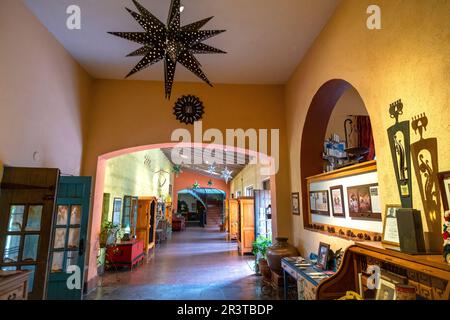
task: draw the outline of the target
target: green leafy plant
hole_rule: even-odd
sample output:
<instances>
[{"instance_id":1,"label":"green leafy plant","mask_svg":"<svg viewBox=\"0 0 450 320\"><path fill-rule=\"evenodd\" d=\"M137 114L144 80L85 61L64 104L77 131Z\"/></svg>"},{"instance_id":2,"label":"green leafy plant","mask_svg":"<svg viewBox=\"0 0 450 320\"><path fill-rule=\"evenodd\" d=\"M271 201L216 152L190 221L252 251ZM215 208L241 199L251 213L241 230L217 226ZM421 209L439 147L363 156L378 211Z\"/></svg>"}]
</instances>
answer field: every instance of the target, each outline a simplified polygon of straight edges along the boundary
<instances>
[{"instance_id":1,"label":"green leafy plant","mask_svg":"<svg viewBox=\"0 0 450 320\"><path fill-rule=\"evenodd\" d=\"M109 221L106 221L102 226L102 230L100 234L100 247L103 248L110 244L114 244L117 240L121 238L120 225L117 225Z\"/></svg>"},{"instance_id":2,"label":"green leafy plant","mask_svg":"<svg viewBox=\"0 0 450 320\"><path fill-rule=\"evenodd\" d=\"M253 251L252 251L255 256L257 261L262 258L267 259L267 250L272 244L272 242L270 238L259 235L257 238L253 243Z\"/></svg>"}]
</instances>

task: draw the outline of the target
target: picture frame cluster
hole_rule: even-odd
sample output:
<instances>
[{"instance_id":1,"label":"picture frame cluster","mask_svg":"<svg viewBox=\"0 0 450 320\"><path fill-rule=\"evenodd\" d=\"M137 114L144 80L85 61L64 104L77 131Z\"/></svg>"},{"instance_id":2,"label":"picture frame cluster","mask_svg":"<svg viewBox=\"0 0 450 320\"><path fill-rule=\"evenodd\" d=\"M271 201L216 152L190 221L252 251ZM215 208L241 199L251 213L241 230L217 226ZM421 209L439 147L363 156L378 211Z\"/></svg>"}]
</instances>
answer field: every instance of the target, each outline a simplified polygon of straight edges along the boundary
<instances>
[{"instance_id":1,"label":"picture frame cluster","mask_svg":"<svg viewBox=\"0 0 450 320\"><path fill-rule=\"evenodd\" d=\"M310 213L325 216L331 216L338 218L346 218L347 214L346 210L345 201L347 201L348 215L350 218L382 221L381 214L382 212L380 202L378 184L366 184L364 185L351 186L346 188L347 198L344 194L344 186L342 185L331 186L329 190L318 190L310 191L309 196L309 203Z\"/></svg>"}]
</instances>

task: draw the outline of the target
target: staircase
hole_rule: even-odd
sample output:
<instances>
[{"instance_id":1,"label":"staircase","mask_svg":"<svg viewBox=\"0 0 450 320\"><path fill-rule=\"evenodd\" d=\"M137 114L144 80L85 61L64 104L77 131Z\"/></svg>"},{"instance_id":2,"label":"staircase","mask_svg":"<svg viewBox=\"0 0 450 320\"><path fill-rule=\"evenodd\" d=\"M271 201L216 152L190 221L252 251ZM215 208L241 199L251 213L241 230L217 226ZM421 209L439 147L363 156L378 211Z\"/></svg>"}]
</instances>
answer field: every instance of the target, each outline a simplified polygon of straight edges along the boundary
<instances>
[{"instance_id":1,"label":"staircase","mask_svg":"<svg viewBox=\"0 0 450 320\"><path fill-rule=\"evenodd\" d=\"M207 223L206 227L209 228L219 228L219 227L222 222L222 209L220 206L214 205L208 205L207 216Z\"/></svg>"}]
</instances>

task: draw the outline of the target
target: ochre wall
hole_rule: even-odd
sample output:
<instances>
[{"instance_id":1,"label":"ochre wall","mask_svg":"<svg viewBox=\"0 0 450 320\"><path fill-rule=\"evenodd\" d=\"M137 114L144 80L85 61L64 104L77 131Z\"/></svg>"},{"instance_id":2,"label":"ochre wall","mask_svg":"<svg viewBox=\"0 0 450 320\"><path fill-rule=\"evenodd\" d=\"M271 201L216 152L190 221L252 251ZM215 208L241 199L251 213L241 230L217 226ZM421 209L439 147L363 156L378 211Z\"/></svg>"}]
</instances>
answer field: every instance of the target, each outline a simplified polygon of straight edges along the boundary
<instances>
[{"instance_id":1,"label":"ochre wall","mask_svg":"<svg viewBox=\"0 0 450 320\"><path fill-rule=\"evenodd\" d=\"M96 80L93 85L92 107L89 116L89 132L82 169L83 175L96 176L98 157L107 153L127 148L170 142L172 131L178 128L186 128L192 131L193 127L180 124L173 114L173 105L178 97L185 94L192 94L198 96L206 106L203 122L203 131L209 128L217 128L225 135L225 129L249 128L280 129L280 160L279 171L276 175L272 190L276 193L277 199L273 200L273 216L277 218L274 233L290 237L289 177L284 110L284 86L266 85L226 85L216 84L213 89L202 83L175 83L171 101L165 100L163 82L106 80ZM100 226L100 215L96 214L96 205L94 202L94 215L92 216L91 243L96 243ZM89 281L96 275L95 261L96 249L92 246L90 256Z\"/></svg>"},{"instance_id":2,"label":"ochre wall","mask_svg":"<svg viewBox=\"0 0 450 320\"><path fill-rule=\"evenodd\" d=\"M406 0L402 1L380 0L376 2L381 8L382 16L382 30L368 30L366 26L366 9L374 1L360 0L344 0L295 71L286 88L286 111L292 192L301 191L300 170L300 154L309 150L300 150L303 125L308 108L314 95L321 86L330 79L343 79L351 83L360 94L371 118L376 147L381 198L383 205L400 202L393 170L386 129L394 123L388 112L389 104L398 99L402 99L404 106L404 114L401 120L409 120L418 113L426 112L430 122L425 137L438 137L440 171L450 170L450 149L447 145L450 123L449 103L450 65L449 53L450 49L450 2L442 1ZM302 216L293 218L293 231L296 245L304 255L317 251L320 241L331 243L334 250L349 245L350 242L304 230ZM414 175L413 182L413 195L415 206L422 211L417 182ZM412 131L411 136L413 143L419 138Z\"/></svg>"},{"instance_id":3,"label":"ochre wall","mask_svg":"<svg viewBox=\"0 0 450 320\"><path fill-rule=\"evenodd\" d=\"M89 89L92 81L86 72L80 67L57 41L25 6L22 1L12 0L1 0L0 5L0 68L2 76L0 78L0 158L7 166L46 167L60 168L62 173L78 175L80 171L84 141L86 134L86 113L89 102ZM37 158L32 157L35 152L40 153Z\"/></svg>"},{"instance_id":4,"label":"ochre wall","mask_svg":"<svg viewBox=\"0 0 450 320\"><path fill-rule=\"evenodd\" d=\"M173 193L173 206L174 210L178 209L177 205L178 196L178 192L185 189L190 189L195 182L199 182L200 188L211 188L208 186L208 182L210 179L213 183L212 188L218 189L226 192L227 197L229 197L230 188L228 183L227 185L224 180L220 179L213 178L205 175L202 175L188 169L182 169L183 172L178 175L180 176L174 178Z\"/></svg>"}]
</instances>

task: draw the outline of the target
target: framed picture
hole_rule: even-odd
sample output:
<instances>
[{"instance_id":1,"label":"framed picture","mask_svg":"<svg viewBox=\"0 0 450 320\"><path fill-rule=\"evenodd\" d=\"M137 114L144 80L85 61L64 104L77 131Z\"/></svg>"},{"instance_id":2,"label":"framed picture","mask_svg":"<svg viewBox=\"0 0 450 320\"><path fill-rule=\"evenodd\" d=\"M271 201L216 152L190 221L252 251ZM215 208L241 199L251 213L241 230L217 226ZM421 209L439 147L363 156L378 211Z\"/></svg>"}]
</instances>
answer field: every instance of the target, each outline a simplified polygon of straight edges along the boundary
<instances>
[{"instance_id":1,"label":"framed picture","mask_svg":"<svg viewBox=\"0 0 450 320\"><path fill-rule=\"evenodd\" d=\"M312 214L326 215L328 216L330 215L329 210L329 206L328 191L326 190L324 191L311 191L310 194L310 210Z\"/></svg>"},{"instance_id":2,"label":"framed picture","mask_svg":"<svg viewBox=\"0 0 450 320\"><path fill-rule=\"evenodd\" d=\"M364 185L348 187L347 190L349 213L350 217L355 218L367 218L377 220L381 220L381 212L379 195L378 188L378 184L371 184L367 185Z\"/></svg>"},{"instance_id":3,"label":"framed picture","mask_svg":"<svg viewBox=\"0 0 450 320\"><path fill-rule=\"evenodd\" d=\"M112 221L114 225L120 225L121 217L122 203L122 199L120 198L114 198L113 203L113 208Z\"/></svg>"},{"instance_id":4,"label":"framed picture","mask_svg":"<svg viewBox=\"0 0 450 320\"><path fill-rule=\"evenodd\" d=\"M345 217L344 195L343 191L343 187L341 184L340 186L336 186L330 187L331 201L331 206L334 218L335 217Z\"/></svg>"},{"instance_id":5,"label":"framed picture","mask_svg":"<svg viewBox=\"0 0 450 320\"><path fill-rule=\"evenodd\" d=\"M388 244L390 245L399 246L399 237L397 223L397 211L402 205L386 205L385 216L383 222L383 226L382 243Z\"/></svg>"},{"instance_id":6,"label":"framed picture","mask_svg":"<svg viewBox=\"0 0 450 320\"><path fill-rule=\"evenodd\" d=\"M376 300L394 300L396 299L396 295L395 284L388 281L382 278L380 280L380 287L377 291Z\"/></svg>"},{"instance_id":7,"label":"framed picture","mask_svg":"<svg viewBox=\"0 0 450 320\"><path fill-rule=\"evenodd\" d=\"M448 172L442 172L438 174L440 184L441 194L442 199L444 208L445 211L450 210L450 171L446 171Z\"/></svg>"},{"instance_id":8,"label":"framed picture","mask_svg":"<svg viewBox=\"0 0 450 320\"><path fill-rule=\"evenodd\" d=\"M330 244L325 244L327 243L320 242L318 253L317 266L320 268L325 270L327 268L328 256L330 248Z\"/></svg>"},{"instance_id":9,"label":"framed picture","mask_svg":"<svg viewBox=\"0 0 450 320\"><path fill-rule=\"evenodd\" d=\"M291 197L292 205L292 213L295 215L300 215L299 202L299 193L297 192L293 193L292 193Z\"/></svg>"}]
</instances>

